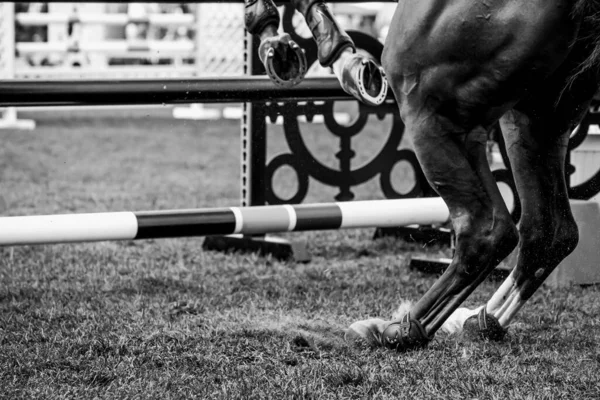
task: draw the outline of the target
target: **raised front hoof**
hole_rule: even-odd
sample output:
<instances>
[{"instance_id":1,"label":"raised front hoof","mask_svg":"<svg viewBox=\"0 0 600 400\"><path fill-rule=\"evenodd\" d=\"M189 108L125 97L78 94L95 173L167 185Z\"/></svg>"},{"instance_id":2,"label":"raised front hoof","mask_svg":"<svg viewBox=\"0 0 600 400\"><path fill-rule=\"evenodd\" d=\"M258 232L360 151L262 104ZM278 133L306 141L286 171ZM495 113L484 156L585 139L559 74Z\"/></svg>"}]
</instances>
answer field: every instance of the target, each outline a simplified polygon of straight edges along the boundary
<instances>
[{"instance_id":1,"label":"raised front hoof","mask_svg":"<svg viewBox=\"0 0 600 400\"><path fill-rule=\"evenodd\" d=\"M382 337L382 344L388 348L399 352L426 347L431 339L427 334L421 323L417 320L410 318L410 313L408 313L399 321L392 322L383 332Z\"/></svg>"},{"instance_id":2,"label":"raised front hoof","mask_svg":"<svg viewBox=\"0 0 600 400\"><path fill-rule=\"evenodd\" d=\"M388 83L382 68L373 60L355 52L344 64L340 81L342 87L346 92L365 104L372 106L377 106L383 103L387 97L388 87Z\"/></svg>"},{"instance_id":3,"label":"raised front hoof","mask_svg":"<svg viewBox=\"0 0 600 400\"><path fill-rule=\"evenodd\" d=\"M305 77L307 70L307 64L305 52L301 47L290 38L289 34L284 33L279 35L271 37L261 42L259 49L259 56L270 79L278 86L286 88L292 87L300 83Z\"/></svg>"},{"instance_id":4,"label":"raised front hoof","mask_svg":"<svg viewBox=\"0 0 600 400\"><path fill-rule=\"evenodd\" d=\"M463 335L472 340L481 340L502 341L507 333L507 330L503 328L495 317L487 313L484 306L479 313L470 317L464 322L463 329Z\"/></svg>"}]
</instances>

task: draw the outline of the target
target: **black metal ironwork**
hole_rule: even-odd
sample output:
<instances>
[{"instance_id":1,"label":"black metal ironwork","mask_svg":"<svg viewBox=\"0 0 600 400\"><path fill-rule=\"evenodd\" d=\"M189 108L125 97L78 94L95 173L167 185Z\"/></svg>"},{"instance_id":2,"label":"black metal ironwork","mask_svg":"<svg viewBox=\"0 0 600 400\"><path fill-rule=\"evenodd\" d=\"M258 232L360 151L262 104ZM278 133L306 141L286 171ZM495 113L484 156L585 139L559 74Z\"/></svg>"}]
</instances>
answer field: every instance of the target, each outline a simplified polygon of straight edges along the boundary
<instances>
[{"instance_id":1,"label":"black metal ironwork","mask_svg":"<svg viewBox=\"0 0 600 400\"><path fill-rule=\"evenodd\" d=\"M241 206L256 206L265 204L265 182L267 133L265 107L249 103L243 103L243 113L241 125ZM265 71L257 55L259 42L245 29L244 44L244 75L257 75Z\"/></svg>"},{"instance_id":2,"label":"black metal ironwork","mask_svg":"<svg viewBox=\"0 0 600 400\"><path fill-rule=\"evenodd\" d=\"M352 125L347 126L339 124L334 117L334 101L327 101L322 104L311 102L304 104L293 103L273 104L269 107L267 116L274 122L278 115L282 115L284 132L289 152L278 154L268 162L265 181L266 185L266 201L271 204L298 203L303 201L309 189L309 176L326 185L339 188L339 192L334 198L339 201L353 200L354 196L351 189L366 182L379 174L382 192L386 198L397 198L416 197L422 195L422 183L423 177L413 152L407 149L398 149L402 136L404 127L398 113L396 104L391 102L375 108L360 105L358 116ZM306 116L307 120L313 119L317 115L323 115L325 128L339 139L339 150L334 152L339 161L339 169L331 168L321 163L313 156L303 138L298 120L298 116ZM367 163L357 168L352 168L352 161L356 153L352 147L352 139L363 131L371 114L381 118L391 114L393 118L389 132L382 132L381 139L383 146L379 153ZM275 172L284 165L293 168L298 178L298 190L291 198L281 199L273 189ZM400 161L408 162L416 172L417 180L410 191L403 193L396 191L391 180L391 169Z\"/></svg>"},{"instance_id":3,"label":"black metal ironwork","mask_svg":"<svg viewBox=\"0 0 600 400\"><path fill-rule=\"evenodd\" d=\"M399 148L403 136L404 128L397 106L390 92L390 100L378 107L371 107L358 103L358 114L351 125L340 125L334 117L335 98L322 101L271 103L265 107L265 114L273 123L282 115L284 132L289 151L274 156L267 163L264 182L264 201L269 204L300 203L304 200L309 190L309 177L326 185L339 188L339 192L334 198L340 202L354 199L353 187L360 185L379 175L381 189L385 198L402 198L434 195L425 178L412 150ZM318 161L308 149L300 128L299 117L304 116L309 122L319 115L323 116L325 126L331 134L339 138L339 150L334 152L339 161L339 169L330 168ZM383 145L379 153L364 165L353 168L352 161L356 154L353 148L352 139L361 133L371 115L383 120L388 115L392 115L392 123L388 132L382 132L381 138ZM307 59L309 66L317 62L317 46L312 38L304 38L297 33L292 21L294 11L293 7L285 6L282 20L283 28L306 52ZM286 199L276 195L274 178L276 171L284 166L294 169L298 183L296 193ZM411 189L401 193L395 189L392 180L392 170L401 161L411 166L415 180ZM384 46L374 38L361 32L348 31L358 48L367 51L379 61ZM261 65L253 72L265 73L255 51L252 66ZM253 143L255 150L262 144ZM255 112L263 112L254 107Z\"/></svg>"}]
</instances>

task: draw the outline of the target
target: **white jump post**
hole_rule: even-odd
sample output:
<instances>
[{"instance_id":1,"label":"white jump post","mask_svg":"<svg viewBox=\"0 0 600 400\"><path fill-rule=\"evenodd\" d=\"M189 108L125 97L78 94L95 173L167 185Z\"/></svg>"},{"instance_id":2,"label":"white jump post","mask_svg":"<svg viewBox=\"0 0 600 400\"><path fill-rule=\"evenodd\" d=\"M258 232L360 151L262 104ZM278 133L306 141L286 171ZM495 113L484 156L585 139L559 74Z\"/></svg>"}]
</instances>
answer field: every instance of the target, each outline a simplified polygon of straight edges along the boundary
<instances>
[{"instance_id":1,"label":"white jump post","mask_svg":"<svg viewBox=\"0 0 600 400\"><path fill-rule=\"evenodd\" d=\"M225 4L197 3L196 8L195 63L197 77L202 77L231 75L243 75L243 64L244 4ZM203 104L193 104L188 107L173 107L173 117L177 119L201 120L220 119L240 119L242 115L241 107L208 108Z\"/></svg>"},{"instance_id":2,"label":"white jump post","mask_svg":"<svg viewBox=\"0 0 600 400\"><path fill-rule=\"evenodd\" d=\"M202 48L202 40L209 40L209 38L204 37L206 27L202 26L204 11L203 4L197 4L195 14L196 20L195 45L195 73L199 76L204 72L209 64L207 61L209 52L207 48ZM188 107L173 107L173 116L175 119L198 120L214 120L222 118L221 113L218 109L207 109L204 104L198 103L189 105Z\"/></svg>"},{"instance_id":3,"label":"white jump post","mask_svg":"<svg viewBox=\"0 0 600 400\"><path fill-rule=\"evenodd\" d=\"M196 4L194 14L150 14L138 16L123 13L115 14L106 13L105 4L67 4L51 3L48 13L32 12L15 14L14 3L0 3L0 79L45 79L118 78L123 79L177 77L204 77L243 74L243 55L244 4ZM185 26L195 28L195 40L160 41L102 40L105 35L97 30L107 26L122 26L132 22L144 22L159 26ZM88 66L84 60L102 60L109 56L124 58L150 57L159 54L177 59L183 57L195 58L195 65L161 66L109 66L104 63ZM174 118L197 119L241 118L240 107L213 108L199 104L189 107L173 107ZM68 59L75 57L79 66L42 67L38 66L15 68L17 49L19 54L61 54ZM15 43L15 21L24 26L48 26L48 42ZM0 121L0 128L34 129L35 121L21 121L16 118L17 108L12 108L0 111L4 116ZM69 41L66 35L67 23L76 23L84 27L81 31L85 36L76 41ZM91 24L93 31L88 31Z\"/></svg>"},{"instance_id":4,"label":"white jump post","mask_svg":"<svg viewBox=\"0 0 600 400\"><path fill-rule=\"evenodd\" d=\"M14 14L14 3L0 2L0 80L14 79L15 75L15 43ZM31 120L19 120L17 117L17 109L11 106L10 108L0 109L0 129L8 129L31 130L36 126L35 121Z\"/></svg>"},{"instance_id":5,"label":"white jump post","mask_svg":"<svg viewBox=\"0 0 600 400\"><path fill-rule=\"evenodd\" d=\"M67 53L87 55L88 53L100 56L117 55L121 58L128 57L134 58L155 56L159 53L177 59L180 55L197 59L194 66L183 66L184 73L180 73L179 66L172 68L171 75L179 77L238 75L243 74L243 61L241 53L243 30L243 4L200 4L196 5L194 14L150 14L139 16L122 13L116 14L107 14L100 3L73 4L51 3L49 13L29 12L25 13L3 12L1 17L7 22L6 26L12 29L14 38L14 21L23 26L49 26L48 42L30 42L18 43L7 39L6 46L15 50L20 54L54 54ZM154 26L183 26L196 29L197 33L194 40L102 40L104 34L102 29L108 26L125 26L130 22L144 22ZM57 67L28 67L15 71L14 78L60 78L69 68ZM166 67L138 67L129 69L142 74L146 78L153 77L167 77ZM67 23L75 23L84 27L84 36L75 41L69 41L66 32ZM100 69L93 70L82 66L74 70L80 77L95 78ZM126 68L110 67L105 72L109 73L114 69L120 79ZM160 70L157 76L151 75L154 69Z\"/></svg>"},{"instance_id":6,"label":"white jump post","mask_svg":"<svg viewBox=\"0 0 600 400\"><path fill-rule=\"evenodd\" d=\"M196 70L194 65L183 65L177 61L184 57L195 57L195 42L188 40L119 40L122 38L109 39L112 27L124 27L131 22L147 23L153 26L182 27L195 28L195 19L193 14L150 14L138 16L126 13L107 13L107 3L87 3L83 4L63 3L50 3L48 13L28 12L15 14L15 20L22 26L48 27L48 41L43 43L35 42L15 43L19 54L43 54L61 55L63 65L56 67L43 67L37 66L20 68L15 71L15 78L26 79L104 79L171 78L176 77L187 78L195 76ZM169 66L108 66L108 57L131 58L152 58L158 55L172 58L176 64ZM69 22L80 28L70 37L67 28Z\"/></svg>"}]
</instances>

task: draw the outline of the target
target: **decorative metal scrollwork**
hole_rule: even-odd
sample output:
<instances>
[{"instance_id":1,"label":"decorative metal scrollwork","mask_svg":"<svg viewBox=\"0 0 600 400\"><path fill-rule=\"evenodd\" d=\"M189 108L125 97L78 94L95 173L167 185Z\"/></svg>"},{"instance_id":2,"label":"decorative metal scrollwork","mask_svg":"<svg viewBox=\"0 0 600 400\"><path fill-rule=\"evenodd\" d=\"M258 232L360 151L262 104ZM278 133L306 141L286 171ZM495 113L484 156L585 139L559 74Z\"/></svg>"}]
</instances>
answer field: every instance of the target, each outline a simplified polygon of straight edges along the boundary
<instances>
[{"instance_id":1,"label":"decorative metal scrollwork","mask_svg":"<svg viewBox=\"0 0 600 400\"><path fill-rule=\"evenodd\" d=\"M310 177L326 185L340 188L339 192L334 198L340 202L354 199L352 187L360 185L379 175L379 180L383 194L387 198L417 197L427 193L428 184L413 152L408 149L398 149L403 136L404 128L396 103L391 100L378 107L370 107L359 103L357 118L349 125L341 125L334 117L334 101L322 102L267 104L268 116L274 123L279 115L283 116L283 128L289 152L277 155L267 163L265 182L265 199L270 204L299 203L303 201L309 189L309 181ZM339 169L333 169L317 160L310 151L303 138L298 120L298 116L305 116L309 122L317 115L322 115L326 128L339 139L339 150L335 155L339 162ZM392 122L388 133L382 132L383 148L370 161L363 165L353 169L351 162L356 155L351 140L362 132L372 114L382 121L388 115L392 115ZM273 186L274 175L278 169L285 166L295 170L298 182L296 193L288 198L281 198L275 192ZM308 65L317 62L317 47L312 39L299 36L292 24L293 8L286 6L283 15L283 26L296 42L306 50ZM392 180L392 171L399 162L409 164L413 171L414 180L412 188L402 193L395 189ZM358 48L367 51L379 61L384 46L373 37L360 32L348 31Z\"/></svg>"},{"instance_id":2,"label":"decorative metal scrollwork","mask_svg":"<svg viewBox=\"0 0 600 400\"><path fill-rule=\"evenodd\" d=\"M293 203L302 201L307 194L309 176L328 186L339 187L340 191L335 198L339 201L353 200L354 196L350 188L366 182L379 174L384 195L389 198L415 197L422 186L417 182L409 193L400 193L394 190L391 180L391 170L400 161L408 162L415 171L415 177L421 177L422 173L411 150L398 150L404 127L398 113L396 103L384 104L376 109L360 105L358 117L350 126L339 125L333 115L334 102L328 101L322 104L310 103L304 104L290 103L270 105L269 117L274 121L278 115L282 115L285 136L290 152L278 155L268 163L266 173L267 201L271 204ZM316 115L323 115L325 125L330 132L339 138L339 150L335 155L339 162L339 169L330 168L316 159L310 151L302 136L298 120L300 115L305 115L309 120ZM352 138L361 133L366 124L370 114L376 114L380 117L387 114L393 114L392 125L381 151L365 165L352 170L351 163L356 154L352 147ZM292 198L282 199L274 193L272 180L277 169L285 165L295 170L298 177L298 191Z\"/></svg>"}]
</instances>

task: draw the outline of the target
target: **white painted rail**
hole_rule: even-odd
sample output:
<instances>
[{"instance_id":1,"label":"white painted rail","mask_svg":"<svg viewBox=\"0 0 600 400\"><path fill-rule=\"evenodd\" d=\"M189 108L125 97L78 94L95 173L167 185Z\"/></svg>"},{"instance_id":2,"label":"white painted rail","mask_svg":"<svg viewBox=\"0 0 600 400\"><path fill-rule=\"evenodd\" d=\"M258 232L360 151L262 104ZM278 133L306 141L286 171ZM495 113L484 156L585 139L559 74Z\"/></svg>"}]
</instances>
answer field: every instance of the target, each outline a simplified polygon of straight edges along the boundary
<instances>
[{"instance_id":1,"label":"white painted rail","mask_svg":"<svg viewBox=\"0 0 600 400\"><path fill-rule=\"evenodd\" d=\"M44 26L50 24L65 24L72 23L91 24L114 25L126 25L130 23L147 23L151 25L164 26L178 26L195 27L195 18L193 14L151 14L144 17L134 17L127 14L72 14L46 13L16 13L15 18L17 23L24 26Z\"/></svg>"},{"instance_id":2,"label":"white painted rail","mask_svg":"<svg viewBox=\"0 0 600 400\"><path fill-rule=\"evenodd\" d=\"M16 43L16 49L19 54L43 54L56 53L79 52L94 52L126 55L132 53L148 52L153 53L182 55L182 53L190 53L192 56L195 49L195 43L189 40L171 41L122 40L113 40L115 41L91 42L70 43L52 42L22 42Z\"/></svg>"}]
</instances>

